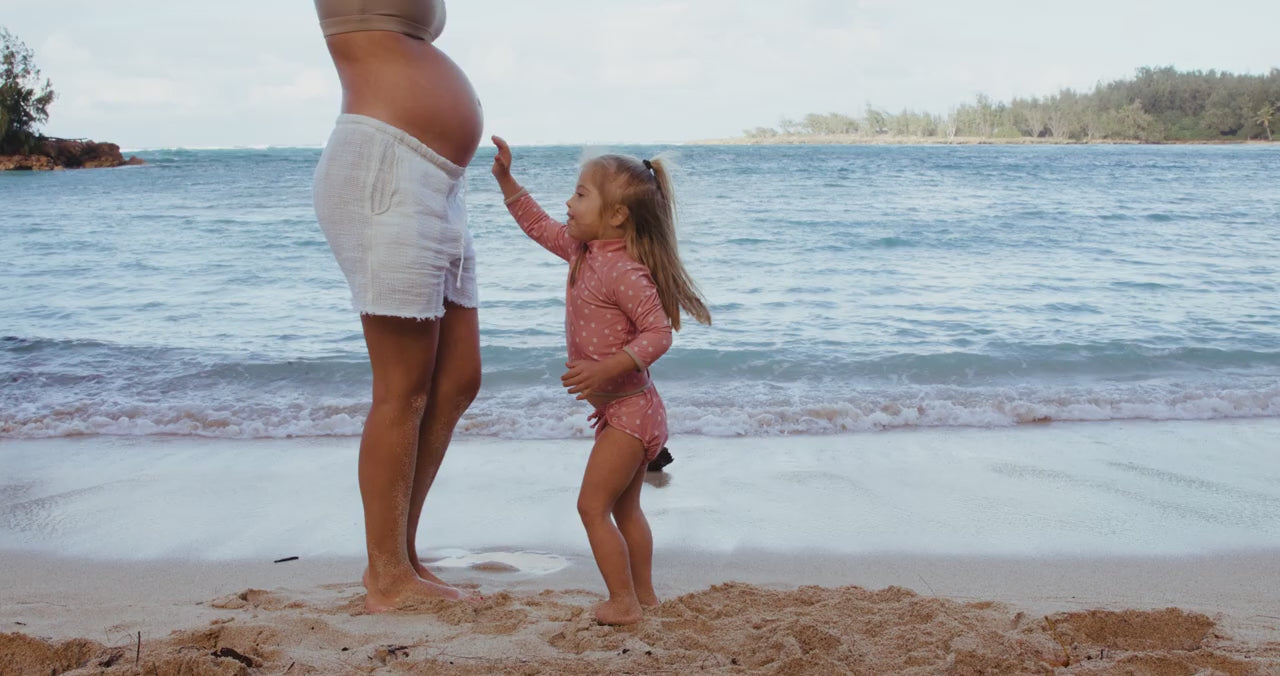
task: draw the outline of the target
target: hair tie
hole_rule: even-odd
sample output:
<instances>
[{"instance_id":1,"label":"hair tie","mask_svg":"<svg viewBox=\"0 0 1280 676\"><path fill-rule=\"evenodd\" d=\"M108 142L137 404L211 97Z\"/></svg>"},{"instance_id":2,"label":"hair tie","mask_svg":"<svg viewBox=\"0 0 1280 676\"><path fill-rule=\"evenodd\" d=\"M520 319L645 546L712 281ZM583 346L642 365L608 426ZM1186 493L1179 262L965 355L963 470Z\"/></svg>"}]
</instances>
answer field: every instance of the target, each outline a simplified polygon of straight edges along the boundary
<instances>
[{"instance_id":1,"label":"hair tie","mask_svg":"<svg viewBox=\"0 0 1280 676\"><path fill-rule=\"evenodd\" d=\"M653 171L653 166L649 159L644 159L643 161L642 159L643 164L646 169L646 170Z\"/></svg>"}]
</instances>

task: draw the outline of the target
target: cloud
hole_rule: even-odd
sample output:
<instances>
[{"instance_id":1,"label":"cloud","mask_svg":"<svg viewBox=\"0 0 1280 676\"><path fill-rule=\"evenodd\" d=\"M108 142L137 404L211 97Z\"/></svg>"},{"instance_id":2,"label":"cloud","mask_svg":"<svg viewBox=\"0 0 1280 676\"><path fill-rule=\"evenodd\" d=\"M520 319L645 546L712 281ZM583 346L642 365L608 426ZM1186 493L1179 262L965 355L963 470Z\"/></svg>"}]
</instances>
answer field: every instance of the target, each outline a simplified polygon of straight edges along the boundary
<instances>
[{"instance_id":1,"label":"cloud","mask_svg":"<svg viewBox=\"0 0 1280 676\"><path fill-rule=\"evenodd\" d=\"M102 76L85 83L78 90L77 100L85 102L88 106L121 104L153 107L165 107L188 110L200 105L200 93L188 81L159 77L116 77Z\"/></svg>"},{"instance_id":2,"label":"cloud","mask_svg":"<svg viewBox=\"0 0 1280 676\"><path fill-rule=\"evenodd\" d=\"M688 57L682 58L658 58L638 60L626 58L605 60L596 70L596 77L603 84L610 87L645 88L660 89L672 87L686 87L702 80L702 66L698 60Z\"/></svg>"},{"instance_id":3,"label":"cloud","mask_svg":"<svg viewBox=\"0 0 1280 676\"><path fill-rule=\"evenodd\" d=\"M882 37L880 31L872 27L860 26L851 27L832 27L818 29L815 33L815 40L821 43L826 50L833 54L845 54L866 53L878 51L882 46Z\"/></svg>"},{"instance_id":4,"label":"cloud","mask_svg":"<svg viewBox=\"0 0 1280 676\"><path fill-rule=\"evenodd\" d=\"M475 78L502 79L517 76L525 64L511 45L506 44L484 45L473 50L472 67L471 76Z\"/></svg>"},{"instance_id":5,"label":"cloud","mask_svg":"<svg viewBox=\"0 0 1280 676\"><path fill-rule=\"evenodd\" d=\"M252 105L294 104L332 100L340 95L340 88L336 79L330 70L324 70L317 68L302 68L292 71L292 79L284 83L263 83L253 84L249 91L248 100Z\"/></svg>"},{"instance_id":6,"label":"cloud","mask_svg":"<svg viewBox=\"0 0 1280 676\"><path fill-rule=\"evenodd\" d=\"M51 63L66 64L82 64L91 62L93 58L92 52L78 42L69 34L63 31L58 31L47 36L36 50L39 57L38 61L47 65Z\"/></svg>"}]
</instances>

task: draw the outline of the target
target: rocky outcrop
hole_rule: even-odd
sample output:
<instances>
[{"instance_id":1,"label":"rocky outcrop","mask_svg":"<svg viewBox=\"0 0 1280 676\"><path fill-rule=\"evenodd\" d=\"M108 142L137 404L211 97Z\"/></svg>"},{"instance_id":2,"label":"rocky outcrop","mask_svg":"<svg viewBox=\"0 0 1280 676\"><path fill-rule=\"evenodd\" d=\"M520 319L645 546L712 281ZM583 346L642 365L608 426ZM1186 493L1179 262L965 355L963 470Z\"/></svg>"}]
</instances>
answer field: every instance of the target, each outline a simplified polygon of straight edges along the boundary
<instances>
[{"instance_id":1,"label":"rocky outcrop","mask_svg":"<svg viewBox=\"0 0 1280 676\"><path fill-rule=\"evenodd\" d=\"M63 168L55 166L51 158L37 155L0 155L0 171L19 170L51 170Z\"/></svg>"},{"instance_id":2,"label":"rocky outcrop","mask_svg":"<svg viewBox=\"0 0 1280 676\"><path fill-rule=\"evenodd\" d=\"M118 145L111 143L100 143L88 140L65 139L45 137L38 141L32 154L24 155L0 155L0 171L11 170L56 170L68 168L92 168L115 167L126 165L144 164L138 157L123 158Z\"/></svg>"}]
</instances>

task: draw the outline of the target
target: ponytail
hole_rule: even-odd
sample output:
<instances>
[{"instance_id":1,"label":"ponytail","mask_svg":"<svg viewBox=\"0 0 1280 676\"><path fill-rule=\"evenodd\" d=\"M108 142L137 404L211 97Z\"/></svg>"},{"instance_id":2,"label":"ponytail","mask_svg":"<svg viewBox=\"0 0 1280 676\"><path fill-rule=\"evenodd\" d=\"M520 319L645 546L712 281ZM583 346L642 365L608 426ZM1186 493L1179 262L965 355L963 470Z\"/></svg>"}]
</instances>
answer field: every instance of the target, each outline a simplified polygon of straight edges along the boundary
<instances>
[{"instance_id":1,"label":"ponytail","mask_svg":"<svg viewBox=\"0 0 1280 676\"><path fill-rule=\"evenodd\" d=\"M626 239L628 251L649 270L654 280L663 309L675 331L680 329L682 311L701 323L711 325L711 317L698 288L679 257L676 230L677 212L669 156L661 153L653 158L640 161L617 156L615 173L624 179L617 202L628 208L632 227L627 230Z\"/></svg>"}]
</instances>

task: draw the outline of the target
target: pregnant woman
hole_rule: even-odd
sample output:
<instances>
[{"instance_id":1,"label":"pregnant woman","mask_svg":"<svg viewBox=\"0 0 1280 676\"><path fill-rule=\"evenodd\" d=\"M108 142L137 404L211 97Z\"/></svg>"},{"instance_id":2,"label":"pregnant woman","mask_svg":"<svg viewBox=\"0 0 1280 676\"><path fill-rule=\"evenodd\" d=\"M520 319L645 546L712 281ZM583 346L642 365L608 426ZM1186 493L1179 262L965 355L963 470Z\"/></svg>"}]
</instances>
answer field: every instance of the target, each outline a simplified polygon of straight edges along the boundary
<instances>
[{"instance_id":1,"label":"pregnant woman","mask_svg":"<svg viewBox=\"0 0 1280 676\"><path fill-rule=\"evenodd\" d=\"M366 610L374 612L412 605L429 598L461 599L467 595L430 573L417 558L416 536L423 503L440 466L455 425L478 391L481 374L474 251L466 223L464 170L477 148L483 127L480 104L464 72L433 44L445 25L444 0L314 0L321 28L343 89L342 111L316 169L313 190L317 219L351 288L353 307L360 315L372 372L372 402L359 448L359 483L364 513L368 565L364 577Z\"/></svg>"}]
</instances>

